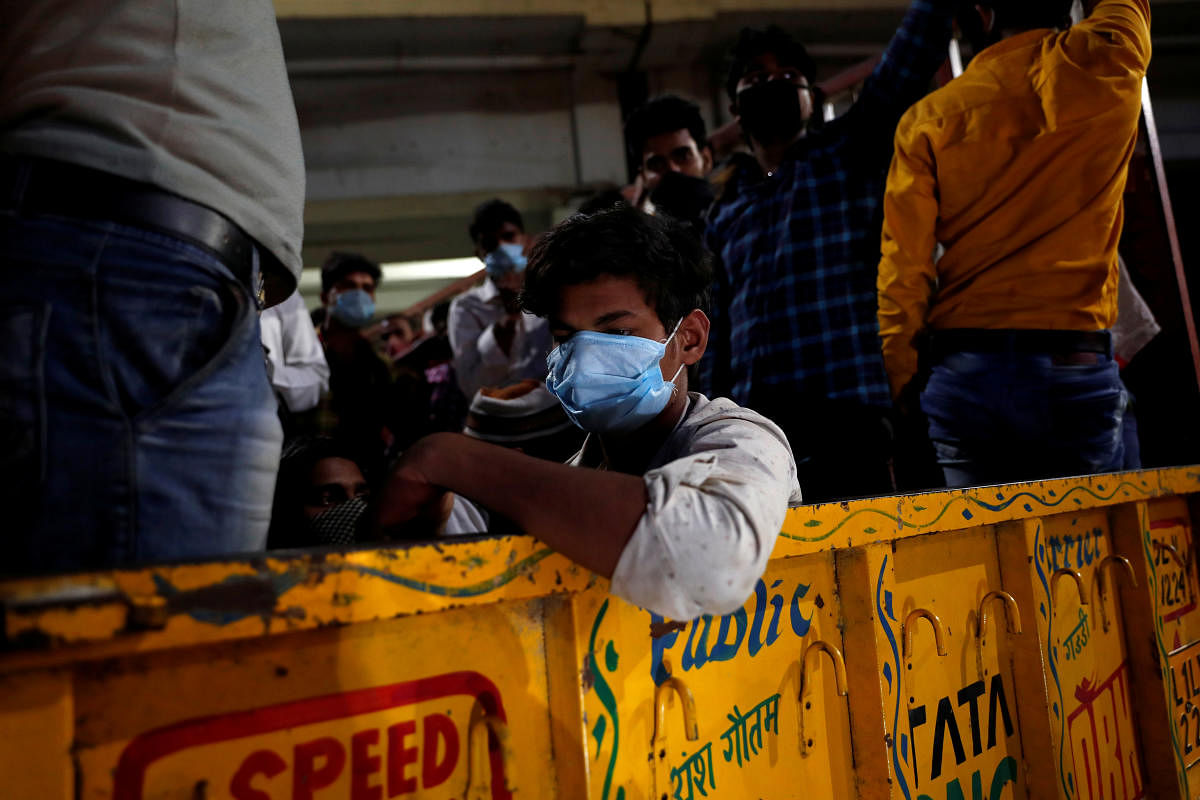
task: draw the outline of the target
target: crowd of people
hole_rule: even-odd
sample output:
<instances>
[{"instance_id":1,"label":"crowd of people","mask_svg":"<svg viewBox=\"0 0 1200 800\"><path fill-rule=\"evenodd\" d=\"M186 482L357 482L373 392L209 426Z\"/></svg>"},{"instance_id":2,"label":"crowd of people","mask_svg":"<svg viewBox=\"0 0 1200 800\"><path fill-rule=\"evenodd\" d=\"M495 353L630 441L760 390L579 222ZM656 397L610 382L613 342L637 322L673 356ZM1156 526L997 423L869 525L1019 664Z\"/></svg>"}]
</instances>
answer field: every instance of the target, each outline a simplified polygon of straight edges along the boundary
<instances>
[{"instance_id":1,"label":"crowd of people","mask_svg":"<svg viewBox=\"0 0 1200 800\"><path fill-rule=\"evenodd\" d=\"M175 15L120 0L59 1L22 8L0 36L10 55L0 74L0 253L5 261L0 374L0 485L17 508L15 572L73 569L270 548L357 544L483 532L527 532L608 579L621 597L677 620L739 608L763 569L788 506L903 490L1014 481L1137 467L1136 435L1114 353L1120 279L1121 196L1138 126L1142 80L1150 57L1148 0L1090 0L1075 25L1063 0L916 0L847 112L825 121L815 64L803 45L777 27L743 31L732 51L726 89L737 135L708 134L699 108L678 96L655 97L628 118L624 139L637 175L627 188L598 195L549 231L530 236L518 209L498 198L476 208L466 230L487 277L439 308L377 320L381 267L364 254L332 253L321 268L321 306L311 315L296 291L303 178L296 121L268 2L222 5L219 13ZM956 24L973 57L963 74L930 93ZM244 61L176 48L166 71L155 48L220 39ZM84 85L70 70L119 62L127 75ZM115 7L84 33L69 20L100 4Z\"/></svg>"}]
</instances>

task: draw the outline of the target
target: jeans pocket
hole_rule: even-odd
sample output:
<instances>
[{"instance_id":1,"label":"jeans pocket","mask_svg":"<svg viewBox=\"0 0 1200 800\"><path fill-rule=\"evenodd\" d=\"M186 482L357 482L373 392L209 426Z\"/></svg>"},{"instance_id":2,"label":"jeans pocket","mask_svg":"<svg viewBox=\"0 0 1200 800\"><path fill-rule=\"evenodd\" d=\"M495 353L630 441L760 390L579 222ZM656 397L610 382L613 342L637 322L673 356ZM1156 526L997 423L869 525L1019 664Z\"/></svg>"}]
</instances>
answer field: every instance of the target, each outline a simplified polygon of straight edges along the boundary
<instances>
[{"instance_id":1,"label":"jeans pocket","mask_svg":"<svg viewBox=\"0 0 1200 800\"><path fill-rule=\"evenodd\" d=\"M24 523L26 510L31 519L45 478L46 396L44 367L50 316L49 305L0 305L0 501L11 523L13 514Z\"/></svg>"},{"instance_id":2,"label":"jeans pocket","mask_svg":"<svg viewBox=\"0 0 1200 800\"><path fill-rule=\"evenodd\" d=\"M102 321L101 354L114 398L128 418L138 418L170 405L223 363L229 350L242 338L249 314L248 292L238 284L202 270L182 270L178 276L167 273L152 280L120 266L113 267L99 279L99 313Z\"/></svg>"}]
</instances>

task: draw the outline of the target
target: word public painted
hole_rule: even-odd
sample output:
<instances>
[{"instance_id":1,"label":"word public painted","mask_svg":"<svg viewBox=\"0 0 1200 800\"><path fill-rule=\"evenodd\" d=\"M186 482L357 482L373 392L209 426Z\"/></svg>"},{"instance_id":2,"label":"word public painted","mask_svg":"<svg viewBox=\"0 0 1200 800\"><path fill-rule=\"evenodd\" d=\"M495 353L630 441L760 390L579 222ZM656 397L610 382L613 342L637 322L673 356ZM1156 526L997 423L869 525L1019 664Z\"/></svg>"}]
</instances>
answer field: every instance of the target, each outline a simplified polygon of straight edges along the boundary
<instances>
[{"instance_id":1,"label":"word public painted","mask_svg":"<svg viewBox=\"0 0 1200 800\"><path fill-rule=\"evenodd\" d=\"M735 705L727 717L732 725L719 737L727 743L722 755L725 763L731 763L736 759L739 769L764 747L763 731L778 736L778 707L781 695L777 693L758 703L743 715ZM709 789L717 789L717 783L712 754L713 742L709 741L689 755L685 753L685 758L678 767L672 768L670 772L675 800L694 800L696 794L707 798Z\"/></svg>"},{"instance_id":2,"label":"word public painted","mask_svg":"<svg viewBox=\"0 0 1200 800\"><path fill-rule=\"evenodd\" d=\"M243 760L230 783L230 795L237 800L271 800L276 797L287 796L295 800L313 800L319 790L332 786L350 768L350 800L381 800L384 796L392 798L441 785L453 774L459 760L460 740L456 725L447 715L435 713L424 716L419 733L416 720L403 721L383 729L369 728L353 733L346 741L328 736L297 743L288 753L266 748L254 751ZM273 786L274 780L290 769L290 795L281 795L255 787Z\"/></svg>"},{"instance_id":3,"label":"word public painted","mask_svg":"<svg viewBox=\"0 0 1200 800\"><path fill-rule=\"evenodd\" d=\"M1087 646L1089 639L1088 616L1082 605L1079 610L1079 620L1075 627L1064 637L1063 644L1066 660L1073 660L1080 655L1083 649Z\"/></svg>"},{"instance_id":4,"label":"word public painted","mask_svg":"<svg viewBox=\"0 0 1200 800\"><path fill-rule=\"evenodd\" d=\"M794 636L801 639L808 633L815 612L809 603L802 603L810 588L809 584L797 584L791 593L790 604L785 599L788 593L776 591L783 583L782 579L775 580L770 588L760 579L755 586L752 619L745 608L718 618L706 615L692 621L689 625L683 650L676 662L683 671L698 669L711 662L731 661L743 650L752 658L778 641L782 635L781 628L785 622ZM656 684L660 684L669 677L663 666L663 657L674 649L680 638L680 631L674 630L652 640L651 673ZM660 626L665 622L662 616L651 614L652 626ZM713 636L713 621L718 624ZM785 604L787 608L786 621L784 615Z\"/></svg>"}]
</instances>

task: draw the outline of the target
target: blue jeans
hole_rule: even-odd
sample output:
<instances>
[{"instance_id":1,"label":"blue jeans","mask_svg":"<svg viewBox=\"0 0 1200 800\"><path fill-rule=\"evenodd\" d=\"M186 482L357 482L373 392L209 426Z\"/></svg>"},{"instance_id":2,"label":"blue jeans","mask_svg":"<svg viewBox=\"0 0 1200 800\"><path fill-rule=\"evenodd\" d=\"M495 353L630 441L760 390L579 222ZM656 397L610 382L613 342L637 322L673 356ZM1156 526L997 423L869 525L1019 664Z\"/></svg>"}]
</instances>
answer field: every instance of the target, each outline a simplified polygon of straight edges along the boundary
<instances>
[{"instance_id":1,"label":"blue jeans","mask_svg":"<svg viewBox=\"0 0 1200 800\"><path fill-rule=\"evenodd\" d=\"M211 253L173 237L112 223L0 213L0 498L4 515L0 573L62 571L254 551L264 548L283 433L264 367L257 314L249 290Z\"/></svg>"},{"instance_id":2,"label":"blue jeans","mask_svg":"<svg viewBox=\"0 0 1200 800\"><path fill-rule=\"evenodd\" d=\"M920 403L929 420L930 436L949 487L995 484L1121 470L1124 456L1122 420L1127 398L1115 360L1100 354L1095 364L1065 364L1046 354L957 352L946 355L933 368Z\"/></svg>"}]
</instances>

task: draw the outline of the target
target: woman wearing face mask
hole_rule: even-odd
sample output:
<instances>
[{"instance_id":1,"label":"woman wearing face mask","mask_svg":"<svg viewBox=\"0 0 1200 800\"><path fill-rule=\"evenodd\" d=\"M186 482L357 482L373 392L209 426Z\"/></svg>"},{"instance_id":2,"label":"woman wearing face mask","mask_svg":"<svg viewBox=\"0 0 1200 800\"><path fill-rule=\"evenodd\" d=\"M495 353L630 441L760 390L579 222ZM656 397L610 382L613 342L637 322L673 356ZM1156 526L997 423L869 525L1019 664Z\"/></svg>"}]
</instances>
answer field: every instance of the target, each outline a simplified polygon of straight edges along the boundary
<instances>
[{"instance_id":1,"label":"woman wearing face mask","mask_svg":"<svg viewBox=\"0 0 1200 800\"><path fill-rule=\"evenodd\" d=\"M788 506L801 502L794 464L785 436L770 421L725 399L711 399L688 391L686 369L704 354L710 324L702 309L711 277L708 257L692 234L673 221L628 208L619 208L562 222L533 248L525 281L524 308L549 320L557 346L549 357L547 385L575 423L589 434L581 451L564 466L454 434L438 434L421 440L403 456L380 496L378 524L387 533L432 514L449 490L500 514L580 564L612 580L614 594L674 620L730 612L743 604L764 568Z\"/></svg>"}]
</instances>

